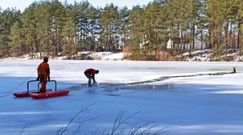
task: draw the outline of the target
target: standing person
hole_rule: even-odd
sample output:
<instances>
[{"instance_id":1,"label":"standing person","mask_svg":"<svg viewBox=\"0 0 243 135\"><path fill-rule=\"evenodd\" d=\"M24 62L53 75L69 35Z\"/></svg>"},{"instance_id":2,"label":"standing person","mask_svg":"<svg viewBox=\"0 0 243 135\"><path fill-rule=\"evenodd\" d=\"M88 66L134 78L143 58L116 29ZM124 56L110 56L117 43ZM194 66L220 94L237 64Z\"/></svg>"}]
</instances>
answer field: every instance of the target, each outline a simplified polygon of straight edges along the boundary
<instances>
[{"instance_id":1,"label":"standing person","mask_svg":"<svg viewBox=\"0 0 243 135\"><path fill-rule=\"evenodd\" d=\"M90 69L86 69L84 72L85 75L88 79L88 87L92 87L92 84L96 84L95 75L96 74L100 73L98 72L100 71L92 68L88 68ZM93 80L93 82L91 85L91 81Z\"/></svg>"},{"instance_id":2,"label":"standing person","mask_svg":"<svg viewBox=\"0 0 243 135\"><path fill-rule=\"evenodd\" d=\"M40 81L41 85L40 92L46 92L46 87L47 81L50 81L50 70L48 62L48 57L44 57L43 62L39 65L37 69L38 73L37 81Z\"/></svg>"},{"instance_id":3,"label":"standing person","mask_svg":"<svg viewBox=\"0 0 243 135\"><path fill-rule=\"evenodd\" d=\"M234 70L230 73L236 73L236 67L232 67L233 69Z\"/></svg>"}]
</instances>

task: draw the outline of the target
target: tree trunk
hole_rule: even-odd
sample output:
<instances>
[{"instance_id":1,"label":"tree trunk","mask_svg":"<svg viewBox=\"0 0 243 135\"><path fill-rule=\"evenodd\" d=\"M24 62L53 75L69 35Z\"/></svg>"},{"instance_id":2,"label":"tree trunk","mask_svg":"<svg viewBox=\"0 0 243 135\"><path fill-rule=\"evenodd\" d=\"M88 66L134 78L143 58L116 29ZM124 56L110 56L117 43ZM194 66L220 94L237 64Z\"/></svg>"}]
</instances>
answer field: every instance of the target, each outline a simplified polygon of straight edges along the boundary
<instances>
[{"instance_id":1,"label":"tree trunk","mask_svg":"<svg viewBox=\"0 0 243 135\"><path fill-rule=\"evenodd\" d=\"M241 56L241 19L239 19L238 25L238 29L237 42L237 48L239 49L239 53Z\"/></svg>"},{"instance_id":2,"label":"tree trunk","mask_svg":"<svg viewBox=\"0 0 243 135\"><path fill-rule=\"evenodd\" d=\"M226 21L225 32L225 56L227 57L228 43L228 36L229 38L228 34L229 22L228 18Z\"/></svg>"}]
</instances>

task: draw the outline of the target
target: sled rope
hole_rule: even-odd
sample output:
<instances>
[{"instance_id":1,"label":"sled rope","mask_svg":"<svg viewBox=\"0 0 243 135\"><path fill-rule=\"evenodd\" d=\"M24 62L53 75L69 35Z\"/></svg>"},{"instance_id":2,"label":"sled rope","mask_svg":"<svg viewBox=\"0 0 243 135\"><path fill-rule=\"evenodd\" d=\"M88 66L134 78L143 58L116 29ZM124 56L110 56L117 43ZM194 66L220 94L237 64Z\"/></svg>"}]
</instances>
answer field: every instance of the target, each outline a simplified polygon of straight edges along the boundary
<instances>
[{"instance_id":1,"label":"sled rope","mask_svg":"<svg viewBox=\"0 0 243 135\"><path fill-rule=\"evenodd\" d=\"M178 78L190 77L205 76L213 76L224 75L229 74L233 74L236 72L218 72L214 73L201 73L197 74L181 75L168 76L164 76L157 78L153 79L144 81L133 82L129 83L119 84L115 85L115 84L110 87L112 88L109 88L113 90L109 90L106 91L112 92L116 91L121 88L126 86L130 86L144 84L157 82L164 81L169 79Z\"/></svg>"},{"instance_id":2,"label":"sled rope","mask_svg":"<svg viewBox=\"0 0 243 135\"><path fill-rule=\"evenodd\" d=\"M151 83L155 82L162 81L175 78L179 78L190 77L205 76L212 76L223 75L230 74L234 74L234 72L217 72L215 73L202 73L198 74L184 75L167 76L160 77L155 79L143 81L135 82L128 83L125 85L133 85L140 84Z\"/></svg>"},{"instance_id":3,"label":"sled rope","mask_svg":"<svg viewBox=\"0 0 243 135\"><path fill-rule=\"evenodd\" d=\"M0 98L2 98L12 95L13 92L19 87L26 83L31 77L34 73L30 73L32 74L28 76L30 77L28 77L15 86L13 89L6 94L2 95L0 95Z\"/></svg>"}]
</instances>

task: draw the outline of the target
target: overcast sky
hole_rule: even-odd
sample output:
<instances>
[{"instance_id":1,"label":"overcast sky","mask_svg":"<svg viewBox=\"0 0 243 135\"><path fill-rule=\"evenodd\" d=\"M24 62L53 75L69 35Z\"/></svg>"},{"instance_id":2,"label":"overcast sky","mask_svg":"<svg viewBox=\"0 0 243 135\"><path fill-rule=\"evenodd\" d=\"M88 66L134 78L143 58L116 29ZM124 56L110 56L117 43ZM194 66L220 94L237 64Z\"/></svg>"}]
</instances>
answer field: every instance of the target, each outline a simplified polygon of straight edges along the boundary
<instances>
[{"instance_id":1,"label":"overcast sky","mask_svg":"<svg viewBox=\"0 0 243 135\"><path fill-rule=\"evenodd\" d=\"M119 6L117 7L122 7L127 6L130 10L133 6L140 5L145 5L154 0L87 0L95 7L103 7L107 4L114 3L112 4ZM9 7L14 8L20 9L22 11L32 3L35 1L40 1L38 0L0 0L0 7L3 9L5 9ZM67 0L68 3L73 3L75 0L71 0ZM76 1L76 2L80 2L84 0L76 0ZM59 1L63 2L66 0L60 0Z\"/></svg>"}]
</instances>

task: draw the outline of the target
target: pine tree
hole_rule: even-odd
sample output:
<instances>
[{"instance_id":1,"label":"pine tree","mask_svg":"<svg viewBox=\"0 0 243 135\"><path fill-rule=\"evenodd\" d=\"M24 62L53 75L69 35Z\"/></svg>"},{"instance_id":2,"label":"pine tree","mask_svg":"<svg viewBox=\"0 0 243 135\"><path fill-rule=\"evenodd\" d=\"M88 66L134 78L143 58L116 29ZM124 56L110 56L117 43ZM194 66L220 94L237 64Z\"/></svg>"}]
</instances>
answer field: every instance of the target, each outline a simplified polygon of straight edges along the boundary
<instances>
[{"instance_id":1,"label":"pine tree","mask_svg":"<svg viewBox=\"0 0 243 135\"><path fill-rule=\"evenodd\" d=\"M101 37L103 42L102 43L104 46L106 51L114 51L115 45L118 44L117 34L119 34L119 31L118 33L117 29L119 26L118 19L119 21L119 14L118 7L113 5L114 4L109 4L111 5L106 5L106 6L102 12L101 13L100 20L102 28L102 30Z\"/></svg>"},{"instance_id":2,"label":"pine tree","mask_svg":"<svg viewBox=\"0 0 243 135\"><path fill-rule=\"evenodd\" d=\"M62 51L63 55L71 56L77 53L77 49L75 45L76 45L75 42L76 40L75 35L76 31L75 26L75 13L74 9L72 5L68 5L70 6L66 6L65 11L65 16L64 25L62 33L63 41Z\"/></svg>"},{"instance_id":3,"label":"pine tree","mask_svg":"<svg viewBox=\"0 0 243 135\"><path fill-rule=\"evenodd\" d=\"M37 4L39 3L34 2L27 8L25 10L22 14L21 19L22 24L23 22L23 35L25 35L24 38L24 44L26 45L26 49L28 53L31 53L39 51L39 48L38 43L39 45L37 38L37 21L36 12Z\"/></svg>"},{"instance_id":4,"label":"pine tree","mask_svg":"<svg viewBox=\"0 0 243 135\"><path fill-rule=\"evenodd\" d=\"M128 27L129 31L129 37L128 42L126 46L131 53L131 58L137 60L141 59L142 57L140 52L141 48L140 45L144 44L145 41L143 39L145 33L144 30L144 9L139 6L135 6L137 7L133 7L131 11L129 13L129 23Z\"/></svg>"},{"instance_id":5,"label":"pine tree","mask_svg":"<svg viewBox=\"0 0 243 135\"><path fill-rule=\"evenodd\" d=\"M24 42L23 27L21 22L20 21L16 21L18 22L15 22L13 26L11 28L11 34L9 35L10 43L9 45L10 47L9 51L12 53L13 53L14 56L19 56L24 53L28 53L26 51L26 47L24 46Z\"/></svg>"},{"instance_id":6,"label":"pine tree","mask_svg":"<svg viewBox=\"0 0 243 135\"><path fill-rule=\"evenodd\" d=\"M10 40L9 37L11 29L11 28L14 24L15 22L19 20L21 13L19 10L13 9L8 9L10 8L3 10L3 12L0 12L0 55L2 56L6 56L10 55L9 52L9 47L10 49L9 44Z\"/></svg>"}]
</instances>

